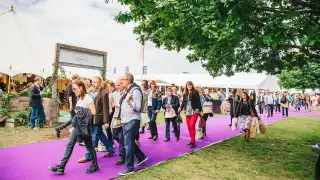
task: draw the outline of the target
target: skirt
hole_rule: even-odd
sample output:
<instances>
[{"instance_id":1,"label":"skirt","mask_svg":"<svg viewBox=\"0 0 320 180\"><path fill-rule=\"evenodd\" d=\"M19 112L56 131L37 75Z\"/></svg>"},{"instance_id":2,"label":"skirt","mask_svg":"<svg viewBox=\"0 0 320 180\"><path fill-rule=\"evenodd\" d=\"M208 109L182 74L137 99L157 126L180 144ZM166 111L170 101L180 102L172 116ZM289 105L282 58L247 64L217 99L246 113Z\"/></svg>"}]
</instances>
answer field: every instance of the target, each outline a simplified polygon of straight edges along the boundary
<instances>
[{"instance_id":1,"label":"skirt","mask_svg":"<svg viewBox=\"0 0 320 180\"><path fill-rule=\"evenodd\" d=\"M252 125L252 120L251 116L247 115L242 115L241 117L240 115L240 121L241 123L240 127L242 131L243 132L248 129L251 129Z\"/></svg>"}]
</instances>

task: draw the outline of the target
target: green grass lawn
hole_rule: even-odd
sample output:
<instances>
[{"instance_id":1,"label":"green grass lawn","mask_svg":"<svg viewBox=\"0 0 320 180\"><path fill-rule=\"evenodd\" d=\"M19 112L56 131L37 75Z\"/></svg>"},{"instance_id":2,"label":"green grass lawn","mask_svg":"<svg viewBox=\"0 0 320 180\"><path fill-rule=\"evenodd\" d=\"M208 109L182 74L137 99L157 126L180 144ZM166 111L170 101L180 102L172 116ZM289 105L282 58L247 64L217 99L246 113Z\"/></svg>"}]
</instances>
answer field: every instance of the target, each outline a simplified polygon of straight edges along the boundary
<instances>
[{"instance_id":1,"label":"green grass lawn","mask_svg":"<svg viewBox=\"0 0 320 180\"><path fill-rule=\"evenodd\" d=\"M130 176L119 178L124 179L150 180L155 179L171 180L204 179L247 180L263 180L267 179L274 180L292 180L299 179L308 180L306 179L314 180L314 173L315 165L318 155L311 151L311 143L320 140L320 119L311 117L292 117L285 120L281 121L268 127L267 135L259 135L248 143L244 141L243 136L239 136L215 145L203 149L182 157L168 161L159 165L136 173Z\"/></svg>"}]
</instances>

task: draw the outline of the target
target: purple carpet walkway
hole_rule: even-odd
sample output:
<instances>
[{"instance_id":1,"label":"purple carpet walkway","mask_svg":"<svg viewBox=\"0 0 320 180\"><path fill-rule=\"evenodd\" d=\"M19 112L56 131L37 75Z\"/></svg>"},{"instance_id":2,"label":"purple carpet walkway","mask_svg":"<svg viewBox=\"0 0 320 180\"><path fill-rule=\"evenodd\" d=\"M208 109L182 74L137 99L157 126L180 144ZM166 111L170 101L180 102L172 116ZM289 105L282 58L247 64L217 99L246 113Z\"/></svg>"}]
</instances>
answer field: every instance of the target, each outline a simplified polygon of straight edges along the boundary
<instances>
[{"instance_id":1,"label":"purple carpet walkway","mask_svg":"<svg viewBox=\"0 0 320 180\"><path fill-rule=\"evenodd\" d=\"M91 163L82 164L78 164L77 160L83 156L86 148L76 145L69 162L66 167L65 175L61 176L56 175L48 171L47 166L59 163L64 153L65 147L67 141L65 138L64 140L60 140L42 143L32 144L14 147L0 149L0 180L76 180L105 180L119 177L118 172L124 169L124 165L118 166L114 164L118 157L117 155L111 158L103 158L103 153L98 152L98 162L101 170L93 174L85 174L85 171ZM212 118L207 122L207 136L202 140L197 140L197 145L195 149L190 149L187 145L189 141L189 136L186 124L181 124L181 140L177 143L172 136L171 142L163 143L165 127L163 126L158 126L159 136L158 141L148 140L149 132L143 134L140 138L141 149L150 158L147 162L137 170L149 167L179 156L183 155L192 151L233 137L239 134L239 130L235 131L231 131L231 128L228 126L230 122L230 116L223 116ZM265 124L270 124L283 119L282 115L276 114L271 118L262 117ZM320 114L308 113L311 116L320 116ZM299 113L291 113L291 115L299 115ZM307 113L300 113L304 116ZM116 147L116 152L118 151L118 147Z\"/></svg>"}]
</instances>

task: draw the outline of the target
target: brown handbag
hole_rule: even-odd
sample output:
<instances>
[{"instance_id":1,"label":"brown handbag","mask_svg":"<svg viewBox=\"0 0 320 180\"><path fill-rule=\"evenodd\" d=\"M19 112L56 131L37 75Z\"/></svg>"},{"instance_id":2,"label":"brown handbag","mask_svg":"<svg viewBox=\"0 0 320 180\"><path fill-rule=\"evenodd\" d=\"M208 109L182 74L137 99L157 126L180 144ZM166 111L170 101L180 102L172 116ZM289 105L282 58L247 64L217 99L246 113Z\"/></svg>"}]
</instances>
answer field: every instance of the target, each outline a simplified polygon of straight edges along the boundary
<instances>
[{"instance_id":1,"label":"brown handbag","mask_svg":"<svg viewBox=\"0 0 320 180\"><path fill-rule=\"evenodd\" d=\"M199 128L204 128L205 127L205 123L206 123L203 116L200 118L199 124Z\"/></svg>"}]
</instances>

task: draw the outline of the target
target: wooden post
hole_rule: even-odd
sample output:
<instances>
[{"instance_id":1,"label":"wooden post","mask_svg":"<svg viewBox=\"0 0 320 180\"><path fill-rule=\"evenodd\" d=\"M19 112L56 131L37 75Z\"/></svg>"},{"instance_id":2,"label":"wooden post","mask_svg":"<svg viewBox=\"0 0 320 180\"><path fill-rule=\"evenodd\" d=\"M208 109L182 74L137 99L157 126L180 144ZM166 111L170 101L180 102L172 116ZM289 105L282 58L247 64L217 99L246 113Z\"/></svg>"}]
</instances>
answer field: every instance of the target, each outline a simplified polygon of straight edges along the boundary
<instances>
[{"instance_id":1,"label":"wooden post","mask_svg":"<svg viewBox=\"0 0 320 180\"><path fill-rule=\"evenodd\" d=\"M107 53L105 53L103 59L103 68L102 73L103 71L102 75L102 79L105 80L106 80L106 74L107 70L106 72L107 66Z\"/></svg>"},{"instance_id":2,"label":"wooden post","mask_svg":"<svg viewBox=\"0 0 320 180\"><path fill-rule=\"evenodd\" d=\"M11 78L12 77L8 76L8 87L7 92L9 95L11 88Z\"/></svg>"},{"instance_id":3,"label":"wooden post","mask_svg":"<svg viewBox=\"0 0 320 180\"><path fill-rule=\"evenodd\" d=\"M57 44L56 49L56 53L54 62L53 67L54 65L53 73L52 82L53 80L52 91L52 98L55 99L57 98L57 79L59 67L59 60L60 48L59 44Z\"/></svg>"}]
</instances>

